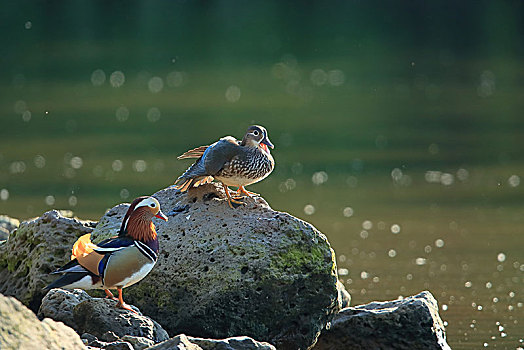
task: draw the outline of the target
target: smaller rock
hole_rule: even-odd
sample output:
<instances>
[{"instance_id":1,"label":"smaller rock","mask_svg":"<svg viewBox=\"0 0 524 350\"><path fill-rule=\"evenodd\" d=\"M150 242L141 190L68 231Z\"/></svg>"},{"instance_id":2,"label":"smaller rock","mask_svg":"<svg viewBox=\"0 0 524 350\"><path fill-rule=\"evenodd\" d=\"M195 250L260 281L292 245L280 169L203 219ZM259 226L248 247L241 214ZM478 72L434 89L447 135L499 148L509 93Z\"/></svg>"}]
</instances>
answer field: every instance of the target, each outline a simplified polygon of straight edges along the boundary
<instances>
[{"instance_id":1,"label":"smaller rock","mask_svg":"<svg viewBox=\"0 0 524 350\"><path fill-rule=\"evenodd\" d=\"M315 350L331 350L374 349L403 350L421 349L430 350L451 350L446 341L445 330L441 319L439 315L437 302L430 292L425 291L416 295L399 300L384 302L374 302L364 305L342 309L321 334L315 346Z\"/></svg>"},{"instance_id":2,"label":"smaller rock","mask_svg":"<svg viewBox=\"0 0 524 350\"><path fill-rule=\"evenodd\" d=\"M85 340L89 343L88 344L97 340L98 340L97 337L96 337L91 334L87 333L83 333L81 336L81 339Z\"/></svg>"},{"instance_id":3,"label":"smaller rock","mask_svg":"<svg viewBox=\"0 0 524 350\"><path fill-rule=\"evenodd\" d=\"M201 347L191 342L185 334L181 334L161 343L147 349L148 350L203 350Z\"/></svg>"},{"instance_id":4,"label":"smaller rock","mask_svg":"<svg viewBox=\"0 0 524 350\"><path fill-rule=\"evenodd\" d=\"M277 350L274 346L268 343L256 341L248 337L233 337L225 339L210 339L190 337L183 334L181 334L155 346L147 349L150 350L209 350Z\"/></svg>"},{"instance_id":5,"label":"smaller rock","mask_svg":"<svg viewBox=\"0 0 524 350\"><path fill-rule=\"evenodd\" d=\"M91 298L76 305L73 310L73 317L77 327L77 332L82 333L87 332L101 339L111 331L118 337L122 337L128 335L144 337L157 343L169 339L167 332L157 323L148 317L115 307L116 302L108 299Z\"/></svg>"},{"instance_id":6,"label":"smaller rock","mask_svg":"<svg viewBox=\"0 0 524 350\"><path fill-rule=\"evenodd\" d=\"M97 339L93 341L88 343L89 348L90 347L103 349L101 348L103 348L109 344L109 343L101 341Z\"/></svg>"},{"instance_id":7,"label":"smaller rock","mask_svg":"<svg viewBox=\"0 0 524 350\"><path fill-rule=\"evenodd\" d=\"M92 298L84 290L78 289L71 290L57 289L52 289L46 294L38 311L38 317L43 318L48 317L56 321L60 321L72 328L77 329L78 327L74 321L73 316L73 308L81 302Z\"/></svg>"},{"instance_id":8,"label":"smaller rock","mask_svg":"<svg viewBox=\"0 0 524 350\"><path fill-rule=\"evenodd\" d=\"M108 332L103 333L100 337L101 340L107 342L114 342L119 340L119 338L116 334L111 331L106 331Z\"/></svg>"},{"instance_id":9,"label":"smaller rock","mask_svg":"<svg viewBox=\"0 0 524 350\"><path fill-rule=\"evenodd\" d=\"M108 350L134 350L132 345L130 343L123 341L114 341L116 342L112 342L103 347L103 349Z\"/></svg>"},{"instance_id":10,"label":"smaller rock","mask_svg":"<svg viewBox=\"0 0 524 350\"><path fill-rule=\"evenodd\" d=\"M133 346L134 350L142 350L152 346L156 343L153 341L144 337L139 337L135 336L125 335L120 339L129 343Z\"/></svg>"},{"instance_id":11,"label":"smaller rock","mask_svg":"<svg viewBox=\"0 0 524 350\"><path fill-rule=\"evenodd\" d=\"M191 342L199 346L204 350L277 350L274 346L268 343L255 341L254 339L244 336L240 337L233 337L225 339L209 339L189 337L188 338Z\"/></svg>"}]
</instances>

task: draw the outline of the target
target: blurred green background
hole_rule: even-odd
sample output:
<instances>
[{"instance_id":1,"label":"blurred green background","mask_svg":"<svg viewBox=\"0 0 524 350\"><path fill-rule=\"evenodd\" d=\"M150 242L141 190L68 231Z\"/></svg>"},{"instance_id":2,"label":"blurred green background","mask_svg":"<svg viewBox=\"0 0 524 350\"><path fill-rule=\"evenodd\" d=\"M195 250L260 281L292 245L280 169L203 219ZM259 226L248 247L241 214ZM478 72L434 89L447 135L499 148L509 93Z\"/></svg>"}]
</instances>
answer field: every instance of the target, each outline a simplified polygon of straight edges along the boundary
<instances>
[{"instance_id":1,"label":"blurred green background","mask_svg":"<svg viewBox=\"0 0 524 350\"><path fill-rule=\"evenodd\" d=\"M261 193L275 209L289 212L311 222L327 235L337 254L340 276L356 304L408 295L427 289L438 299L452 349L512 348L523 347L524 297L523 204L524 140L524 1L249 1L67 1L4 1L0 15L0 124L0 212L23 219L33 217L53 208L72 210L79 218L98 219L107 208L140 195L150 194L171 184L190 163L175 160L184 150L212 142L225 135L240 137L251 123L265 125L275 146L276 169L270 177L248 189Z\"/></svg>"}]
</instances>

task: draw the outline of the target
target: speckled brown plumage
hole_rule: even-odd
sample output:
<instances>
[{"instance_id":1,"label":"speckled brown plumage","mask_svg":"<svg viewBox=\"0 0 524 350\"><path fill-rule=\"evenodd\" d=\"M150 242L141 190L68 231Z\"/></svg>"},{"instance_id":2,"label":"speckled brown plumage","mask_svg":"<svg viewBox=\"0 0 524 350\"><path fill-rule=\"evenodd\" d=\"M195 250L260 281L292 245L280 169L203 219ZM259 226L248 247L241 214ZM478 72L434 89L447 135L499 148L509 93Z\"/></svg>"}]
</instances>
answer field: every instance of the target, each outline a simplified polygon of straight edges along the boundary
<instances>
[{"instance_id":1,"label":"speckled brown plumage","mask_svg":"<svg viewBox=\"0 0 524 350\"><path fill-rule=\"evenodd\" d=\"M260 126L254 126L249 127L241 142L230 136L223 138L209 146L201 146L188 151L181 155L178 159L199 158L175 181L175 187L183 192L189 189L211 181L215 179L219 181L225 186L234 186L239 187L238 194L250 195L254 193L245 191L244 187L262 180L268 176L274 168L275 163L268 147L273 148L272 144L269 140L266 129ZM240 202L231 199L226 189L229 205Z\"/></svg>"}]
</instances>

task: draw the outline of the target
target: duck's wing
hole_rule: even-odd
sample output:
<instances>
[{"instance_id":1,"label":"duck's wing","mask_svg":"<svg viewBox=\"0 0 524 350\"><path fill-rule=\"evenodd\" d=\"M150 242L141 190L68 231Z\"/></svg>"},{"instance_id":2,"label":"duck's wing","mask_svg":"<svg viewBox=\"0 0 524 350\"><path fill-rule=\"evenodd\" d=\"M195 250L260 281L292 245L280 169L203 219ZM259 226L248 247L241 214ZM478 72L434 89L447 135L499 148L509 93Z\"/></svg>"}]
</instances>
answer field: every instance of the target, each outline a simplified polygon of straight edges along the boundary
<instances>
[{"instance_id":1,"label":"duck's wing","mask_svg":"<svg viewBox=\"0 0 524 350\"><path fill-rule=\"evenodd\" d=\"M214 175L224 168L224 166L240 151L239 141L232 137L228 136L223 138L209 146L202 146L196 149L200 149L190 154L199 154L203 151L198 160L187 169L175 182L175 188L179 189L183 192L192 187L212 181ZM204 151L203 147L206 147ZM187 152L192 152L192 150Z\"/></svg>"},{"instance_id":2,"label":"duck's wing","mask_svg":"<svg viewBox=\"0 0 524 350\"><path fill-rule=\"evenodd\" d=\"M183 159L196 158L200 158L205 152L209 145L205 145L207 146L200 146L198 147L187 151L181 155L176 158L180 160Z\"/></svg>"}]
</instances>

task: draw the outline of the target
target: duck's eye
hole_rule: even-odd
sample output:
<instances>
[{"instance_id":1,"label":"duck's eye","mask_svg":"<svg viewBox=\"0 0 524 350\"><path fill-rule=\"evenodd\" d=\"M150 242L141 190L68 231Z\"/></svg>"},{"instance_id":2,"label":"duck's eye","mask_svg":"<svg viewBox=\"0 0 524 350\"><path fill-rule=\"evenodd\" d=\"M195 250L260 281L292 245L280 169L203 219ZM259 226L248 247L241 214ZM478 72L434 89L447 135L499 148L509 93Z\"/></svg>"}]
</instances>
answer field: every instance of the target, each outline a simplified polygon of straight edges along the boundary
<instances>
[{"instance_id":1,"label":"duck's eye","mask_svg":"<svg viewBox=\"0 0 524 350\"><path fill-rule=\"evenodd\" d=\"M259 136L260 132L259 134L259 131L255 130L254 132L253 130L253 135L255 136Z\"/></svg>"},{"instance_id":2,"label":"duck's eye","mask_svg":"<svg viewBox=\"0 0 524 350\"><path fill-rule=\"evenodd\" d=\"M153 202L150 206L153 208L157 207L156 206L155 202L154 204Z\"/></svg>"}]
</instances>

